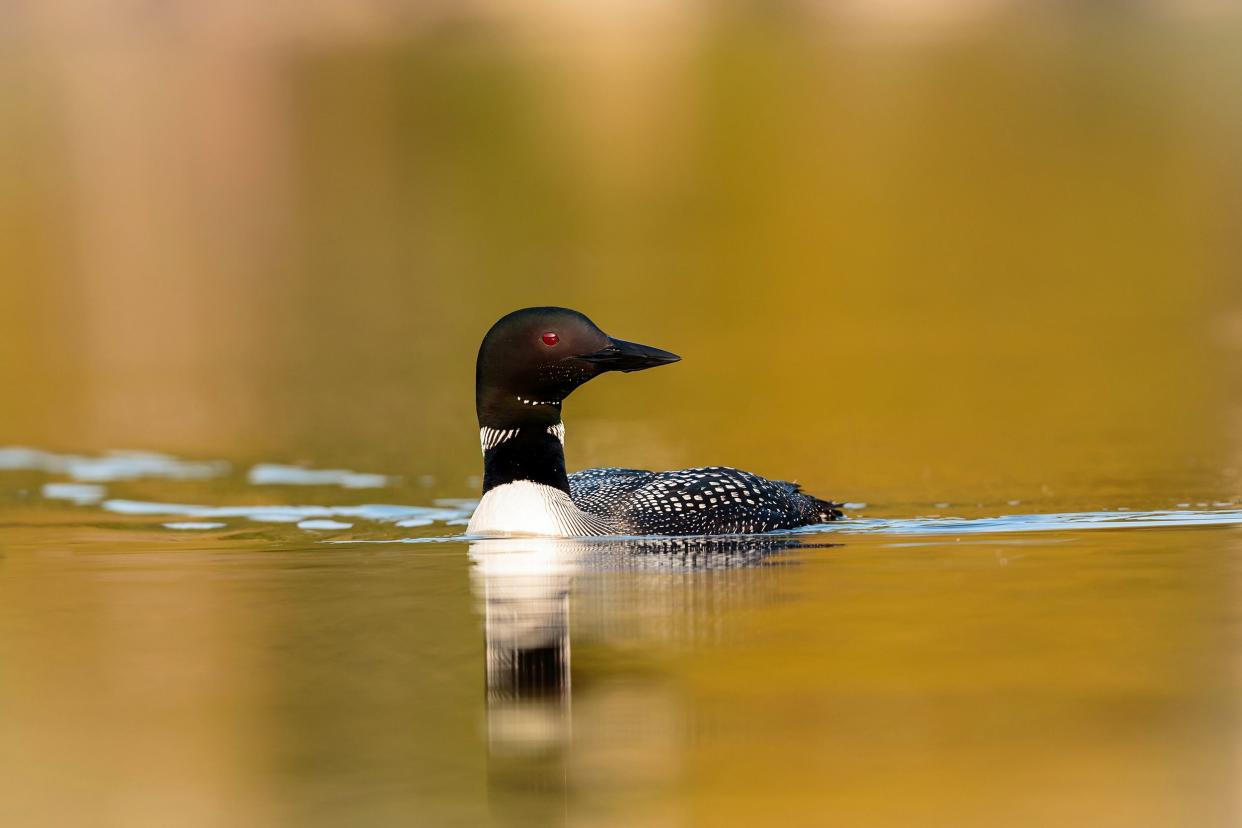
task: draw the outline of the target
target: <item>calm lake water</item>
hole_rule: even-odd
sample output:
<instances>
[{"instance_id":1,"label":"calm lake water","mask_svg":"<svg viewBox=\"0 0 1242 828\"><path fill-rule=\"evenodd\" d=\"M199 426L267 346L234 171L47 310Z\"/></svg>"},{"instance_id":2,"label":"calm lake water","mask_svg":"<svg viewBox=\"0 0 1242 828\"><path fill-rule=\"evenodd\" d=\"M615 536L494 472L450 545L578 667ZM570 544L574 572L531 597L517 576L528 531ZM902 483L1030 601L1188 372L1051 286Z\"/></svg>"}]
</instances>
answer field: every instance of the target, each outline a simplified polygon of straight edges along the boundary
<instances>
[{"instance_id":1,"label":"calm lake water","mask_svg":"<svg viewBox=\"0 0 1242 828\"><path fill-rule=\"evenodd\" d=\"M263 465L246 470L145 454L79 459L11 448L0 453L4 514L0 601L3 809L7 824L158 824L175 815L181 824L517 824L955 824L1228 825L1237 815L1237 673L1242 511L1232 499L1143 512L1023 515L1025 504L855 505L852 519L825 530L751 540L473 541L460 537L469 501L437 499L382 476ZM900 518L896 515L1009 514L1005 520Z\"/></svg>"},{"instance_id":2,"label":"calm lake water","mask_svg":"<svg viewBox=\"0 0 1242 828\"><path fill-rule=\"evenodd\" d=\"M958 12L920 16L911 4L780 5L782 10L600 12L425 9L378 1L354 18L328 6L170 2L161 14L70 16L18 0L0 52L0 726L0 824L134 826L724 825L1223 827L1242 823L1242 600L1242 254L1236 230L1242 195L1242 25L1236 16L1185 3L988 16L1007 4L927 4ZM610 333L682 354L677 366L592 382L565 405L569 467L738 465L850 504L843 524L763 541L470 542L461 536L482 474L473 411L473 360L481 334L504 312L536 303L578 307Z\"/></svg>"}]
</instances>

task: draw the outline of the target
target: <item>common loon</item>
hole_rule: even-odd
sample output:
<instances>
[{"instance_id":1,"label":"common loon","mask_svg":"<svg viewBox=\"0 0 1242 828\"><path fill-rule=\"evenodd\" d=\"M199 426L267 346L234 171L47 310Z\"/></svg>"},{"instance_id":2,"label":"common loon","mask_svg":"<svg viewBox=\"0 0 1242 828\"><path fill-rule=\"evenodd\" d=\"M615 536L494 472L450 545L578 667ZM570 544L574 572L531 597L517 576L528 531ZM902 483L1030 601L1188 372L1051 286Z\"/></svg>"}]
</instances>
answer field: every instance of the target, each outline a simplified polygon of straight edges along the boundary
<instances>
[{"instance_id":1,"label":"common loon","mask_svg":"<svg viewBox=\"0 0 1242 828\"><path fill-rule=\"evenodd\" d=\"M731 467L708 467L662 472L622 468L597 468L566 474L563 449L565 432L561 417L562 402L573 390L604 371L632 372L679 361L677 354L609 337L582 313L561 307L533 307L512 312L495 323L482 340L476 364L476 405L484 462L482 498L469 523L467 533L482 536L538 535L564 537L614 535L705 535L761 533L840 519L840 505L804 494L794 482L774 481Z\"/></svg>"}]
</instances>

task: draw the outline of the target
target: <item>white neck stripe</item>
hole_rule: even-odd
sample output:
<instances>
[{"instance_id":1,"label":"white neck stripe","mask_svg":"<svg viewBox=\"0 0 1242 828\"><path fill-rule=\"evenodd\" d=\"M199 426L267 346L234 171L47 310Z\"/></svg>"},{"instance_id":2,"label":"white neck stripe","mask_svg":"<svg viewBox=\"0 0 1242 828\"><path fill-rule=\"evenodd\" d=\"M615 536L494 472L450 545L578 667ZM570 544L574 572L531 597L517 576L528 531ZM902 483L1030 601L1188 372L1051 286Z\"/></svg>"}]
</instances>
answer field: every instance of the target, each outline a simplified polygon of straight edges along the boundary
<instances>
[{"instance_id":1,"label":"white neck stripe","mask_svg":"<svg viewBox=\"0 0 1242 828\"><path fill-rule=\"evenodd\" d=\"M483 426L480 430L480 440L482 449L484 453L514 437L519 433L520 428L506 429L499 429ZM560 443L564 445L565 428L562 421L546 427L547 433L557 438Z\"/></svg>"},{"instance_id":2,"label":"white neck stripe","mask_svg":"<svg viewBox=\"0 0 1242 828\"><path fill-rule=\"evenodd\" d=\"M520 429L496 429L485 426L480 428L480 438L482 449L484 453L517 435Z\"/></svg>"}]
</instances>

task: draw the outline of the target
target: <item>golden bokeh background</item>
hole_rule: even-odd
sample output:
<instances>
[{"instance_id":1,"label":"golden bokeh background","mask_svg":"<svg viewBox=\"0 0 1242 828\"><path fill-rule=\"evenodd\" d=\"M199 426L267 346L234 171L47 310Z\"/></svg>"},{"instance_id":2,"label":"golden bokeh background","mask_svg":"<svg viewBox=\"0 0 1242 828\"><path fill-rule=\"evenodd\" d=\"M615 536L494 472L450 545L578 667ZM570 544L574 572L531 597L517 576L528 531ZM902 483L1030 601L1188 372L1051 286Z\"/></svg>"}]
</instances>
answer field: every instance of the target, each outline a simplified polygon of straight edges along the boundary
<instances>
[{"instance_id":1,"label":"golden bokeh background","mask_svg":"<svg viewBox=\"0 0 1242 828\"><path fill-rule=\"evenodd\" d=\"M194 454L292 458L434 474L456 488L474 465L470 389L474 348L487 324L514 306L548 303L580 307L608 330L682 352L678 368L591 387L570 407L571 465L735 462L870 501L940 500L1055 491L1082 494L1135 471L1164 476L1227 452L1239 334L1239 20L1226 9L1178 3L1083 7L947 2L737 5L716 11L687 4L316 4L262 9L239 3L83 4L74 11L21 2L6 12L0 219L5 397L0 428L9 440L78 450L136 446Z\"/></svg>"}]
</instances>

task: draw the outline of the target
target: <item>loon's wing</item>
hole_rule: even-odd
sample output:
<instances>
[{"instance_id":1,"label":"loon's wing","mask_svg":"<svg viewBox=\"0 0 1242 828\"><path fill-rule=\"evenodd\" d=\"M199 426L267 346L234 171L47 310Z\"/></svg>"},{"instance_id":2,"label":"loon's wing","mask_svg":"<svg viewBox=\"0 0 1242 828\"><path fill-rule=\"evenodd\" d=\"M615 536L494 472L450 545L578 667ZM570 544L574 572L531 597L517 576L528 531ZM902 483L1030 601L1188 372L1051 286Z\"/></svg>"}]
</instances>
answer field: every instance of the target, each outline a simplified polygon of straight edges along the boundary
<instances>
[{"instance_id":1,"label":"loon's wing","mask_svg":"<svg viewBox=\"0 0 1242 828\"><path fill-rule=\"evenodd\" d=\"M571 500L583 511L600 516L611 517L616 514L618 503L623 501L635 490L642 486L655 476L652 471L622 468L593 468L568 474Z\"/></svg>"},{"instance_id":2,"label":"loon's wing","mask_svg":"<svg viewBox=\"0 0 1242 828\"><path fill-rule=\"evenodd\" d=\"M771 480L732 467L705 467L657 473L624 497L622 503L613 503L611 515L634 533L679 535L753 533L792 528L834 520L842 516L836 504L804 494L796 484Z\"/></svg>"}]
</instances>

